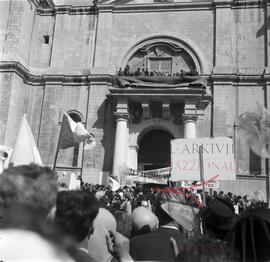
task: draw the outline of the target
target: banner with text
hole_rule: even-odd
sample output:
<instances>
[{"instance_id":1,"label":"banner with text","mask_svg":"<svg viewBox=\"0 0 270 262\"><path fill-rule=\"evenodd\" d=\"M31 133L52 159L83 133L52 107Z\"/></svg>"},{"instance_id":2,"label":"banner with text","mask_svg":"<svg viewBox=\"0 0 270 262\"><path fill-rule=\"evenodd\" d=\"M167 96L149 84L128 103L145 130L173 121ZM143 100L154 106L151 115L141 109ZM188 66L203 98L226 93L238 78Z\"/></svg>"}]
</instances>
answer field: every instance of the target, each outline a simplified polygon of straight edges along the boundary
<instances>
[{"instance_id":1,"label":"banner with text","mask_svg":"<svg viewBox=\"0 0 270 262\"><path fill-rule=\"evenodd\" d=\"M129 176L128 174L125 178L127 180L126 183L148 183L163 184L167 184L168 180L170 177L170 172L171 168L170 167L166 167L166 168L155 169L153 170L141 171L137 173L135 172L129 172Z\"/></svg>"},{"instance_id":2,"label":"banner with text","mask_svg":"<svg viewBox=\"0 0 270 262\"><path fill-rule=\"evenodd\" d=\"M215 138L201 138L179 139L171 140L171 181L178 181L184 180L189 181L199 181L200 179L199 147L202 145L203 151L203 163L204 181L216 176L216 180L236 180L236 163L234 157L234 148L232 139L227 137L217 137Z\"/></svg>"},{"instance_id":3,"label":"banner with text","mask_svg":"<svg viewBox=\"0 0 270 262\"><path fill-rule=\"evenodd\" d=\"M126 175L126 184L132 184L136 183L149 184L149 183L158 184L167 185L168 180L162 179L149 178L140 176L132 176L128 175L127 177Z\"/></svg>"}]
</instances>

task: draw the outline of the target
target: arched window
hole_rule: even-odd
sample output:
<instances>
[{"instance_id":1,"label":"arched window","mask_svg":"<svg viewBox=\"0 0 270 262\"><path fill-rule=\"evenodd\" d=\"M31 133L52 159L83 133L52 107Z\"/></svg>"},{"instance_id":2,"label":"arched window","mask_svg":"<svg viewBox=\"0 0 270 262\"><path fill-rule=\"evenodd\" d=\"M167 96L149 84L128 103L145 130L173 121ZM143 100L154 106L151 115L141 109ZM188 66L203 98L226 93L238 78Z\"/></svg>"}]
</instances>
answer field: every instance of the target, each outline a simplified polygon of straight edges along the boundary
<instances>
[{"instance_id":1,"label":"arched window","mask_svg":"<svg viewBox=\"0 0 270 262\"><path fill-rule=\"evenodd\" d=\"M77 167L78 165L79 149L80 145L78 144L74 147L73 156L72 165L73 167ZM68 113L69 115L72 119L74 121L77 123L78 122L82 122L82 116L79 112L75 111L69 111Z\"/></svg>"},{"instance_id":2,"label":"arched window","mask_svg":"<svg viewBox=\"0 0 270 262\"><path fill-rule=\"evenodd\" d=\"M82 116L79 112L75 111L68 111L69 116L74 120L72 121L78 122L82 122Z\"/></svg>"}]
</instances>

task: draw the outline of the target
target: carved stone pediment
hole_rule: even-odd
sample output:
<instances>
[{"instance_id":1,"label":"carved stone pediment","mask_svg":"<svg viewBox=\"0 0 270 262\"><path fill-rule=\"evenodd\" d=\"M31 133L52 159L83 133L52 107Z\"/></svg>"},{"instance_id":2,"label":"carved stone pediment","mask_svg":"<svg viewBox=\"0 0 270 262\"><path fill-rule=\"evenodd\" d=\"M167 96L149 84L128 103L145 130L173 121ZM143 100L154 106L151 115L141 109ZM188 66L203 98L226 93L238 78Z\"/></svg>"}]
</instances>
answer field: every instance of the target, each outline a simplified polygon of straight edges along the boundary
<instances>
[{"instance_id":1,"label":"carved stone pediment","mask_svg":"<svg viewBox=\"0 0 270 262\"><path fill-rule=\"evenodd\" d=\"M151 54L156 56L173 55L177 55L180 51L181 53L182 48L174 44L170 43L155 42L147 45L139 49L138 51L145 55L149 55Z\"/></svg>"},{"instance_id":2,"label":"carved stone pediment","mask_svg":"<svg viewBox=\"0 0 270 262\"><path fill-rule=\"evenodd\" d=\"M130 58L127 62L131 74L136 72L137 69L144 70L148 70L150 75L160 75L167 76L180 75L182 70L183 74L190 73L194 71L198 71L195 64L193 59L187 51L180 46L172 42L158 41L154 41L156 42L151 42L139 48Z\"/></svg>"}]
</instances>

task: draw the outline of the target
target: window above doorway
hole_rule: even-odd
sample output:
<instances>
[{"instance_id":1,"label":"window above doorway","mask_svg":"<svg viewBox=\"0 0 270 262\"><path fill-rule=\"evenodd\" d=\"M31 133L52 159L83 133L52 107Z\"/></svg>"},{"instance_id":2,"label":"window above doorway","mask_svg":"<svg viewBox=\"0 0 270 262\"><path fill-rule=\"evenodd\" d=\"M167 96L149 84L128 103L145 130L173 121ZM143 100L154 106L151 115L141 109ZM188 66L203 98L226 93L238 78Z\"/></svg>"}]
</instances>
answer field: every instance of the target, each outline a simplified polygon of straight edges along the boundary
<instances>
[{"instance_id":1,"label":"window above doorway","mask_svg":"<svg viewBox=\"0 0 270 262\"><path fill-rule=\"evenodd\" d=\"M176 45L171 43L163 42L157 41L159 42L154 42L141 47L133 54L127 62L126 69L127 65L129 70L128 75L140 76L144 75L155 76L175 76L183 74L188 75L197 75L198 70L193 59L189 53L184 49ZM123 74L127 75L124 70Z\"/></svg>"}]
</instances>

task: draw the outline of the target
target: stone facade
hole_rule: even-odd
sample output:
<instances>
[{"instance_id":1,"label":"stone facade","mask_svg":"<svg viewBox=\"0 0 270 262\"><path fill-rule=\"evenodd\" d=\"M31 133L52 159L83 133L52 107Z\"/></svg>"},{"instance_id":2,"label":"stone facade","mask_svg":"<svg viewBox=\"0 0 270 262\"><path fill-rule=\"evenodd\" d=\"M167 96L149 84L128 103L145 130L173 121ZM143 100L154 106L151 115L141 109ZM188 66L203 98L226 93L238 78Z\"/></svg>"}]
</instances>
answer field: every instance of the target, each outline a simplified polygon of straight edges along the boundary
<instances>
[{"instance_id":1,"label":"stone facade","mask_svg":"<svg viewBox=\"0 0 270 262\"><path fill-rule=\"evenodd\" d=\"M270 11L269 1L245 0L222 0L196 1L174 0L167 1L145 0L124 1L104 0L99 1L71 0L5 0L0 2L0 143L13 147L22 114L26 113L44 163L48 165L53 165L61 123L61 117L64 111L74 111L80 115L88 130L96 135L97 145L92 151L83 151L82 145L78 150L79 159L75 167L82 168L82 176L85 181L96 183L100 181L100 172L113 172L116 121L114 113L118 111L117 104L126 103L127 113L125 164L131 168L138 168L137 157L139 140L148 130L159 129L167 130L175 138L182 138L185 132L184 121L185 111L193 102L197 137L224 136L237 137L236 118L243 112L254 109L257 102L268 107L270 102L270 43L269 39L270 29L269 21ZM138 67L147 67L151 61L158 59L163 55L164 59L172 56L171 76L181 69L186 71L195 68L200 75L208 79L206 94L191 94L191 100L182 92L155 91L150 88L148 95L141 96L140 92L124 91L116 85L112 77L120 67L124 68L129 62L133 71ZM263 159L257 173L251 172L250 153L241 141L237 143L237 157L240 163L237 183L221 182L224 191L243 193L259 188L265 191L266 179L265 163ZM65 152L60 152L57 167L72 167L73 148ZM131 113L135 105L142 109L142 117L138 124ZM152 108L159 103L162 115L153 116ZM206 103L202 100L203 95L210 95ZM124 96L124 102L118 99ZM171 99L175 94L178 99Z\"/></svg>"}]
</instances>

